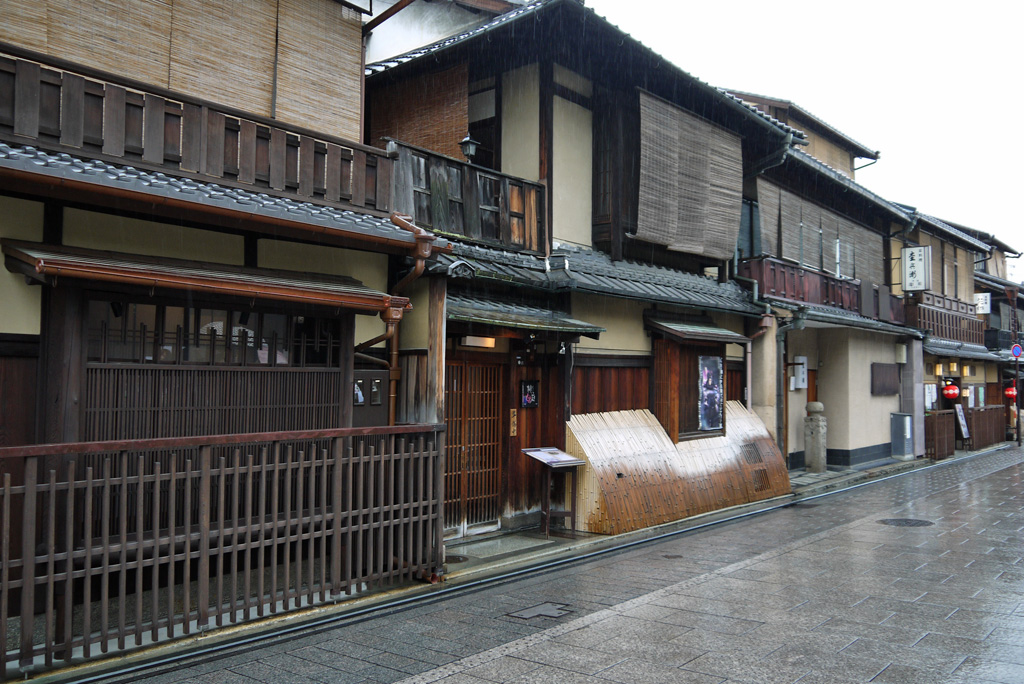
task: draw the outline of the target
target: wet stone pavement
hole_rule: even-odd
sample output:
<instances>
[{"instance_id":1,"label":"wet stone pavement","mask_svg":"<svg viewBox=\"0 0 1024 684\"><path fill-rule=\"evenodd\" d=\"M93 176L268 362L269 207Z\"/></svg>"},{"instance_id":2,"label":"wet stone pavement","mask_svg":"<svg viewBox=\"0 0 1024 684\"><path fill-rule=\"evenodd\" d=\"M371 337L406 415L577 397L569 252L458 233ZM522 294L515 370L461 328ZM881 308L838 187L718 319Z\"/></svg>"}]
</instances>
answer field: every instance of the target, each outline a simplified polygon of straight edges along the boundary
<instances>
[{"instance_id":1,"label":"wet stone pavement","mask_svg":"<svg viewBox=\"0 0 1024 684\"><path fill-rule=\"evenodd\" d=\"M492 682L625 683L764 684L874 682L889 684L1024 682L1024 452L1014 448L924 469L822 498L475 591L461 591L430 603L371 617L361 622L245 649L216 659L187 661L172 671L130 678L147 684L362 683L383 682L481 684ZM562 617L511 617L545 602L562 606Z\"/></svg>"}]
</instances>

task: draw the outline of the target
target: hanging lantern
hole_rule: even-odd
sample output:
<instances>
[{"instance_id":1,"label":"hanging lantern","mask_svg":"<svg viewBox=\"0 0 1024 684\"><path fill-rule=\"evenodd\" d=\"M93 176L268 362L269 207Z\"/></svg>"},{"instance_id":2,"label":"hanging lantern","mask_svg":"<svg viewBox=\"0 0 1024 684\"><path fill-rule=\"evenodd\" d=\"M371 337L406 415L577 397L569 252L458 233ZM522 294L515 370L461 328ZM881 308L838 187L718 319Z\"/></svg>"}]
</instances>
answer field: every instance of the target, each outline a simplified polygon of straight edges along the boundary
<instances>
[{"instance_id":1,"label":"hanging lantern","mask_svg":"<svg viewBox=\"0 0 1024 684\"><path fill-rule=\"evenodd\" d=\"M956 398L960 396L960 391L958 387L954 384L948 384L943 387L942 392L944 397L951 400Z\"/></svg>"},{"instance_id":2,"label":"hanging lantern","mask_svg":"<svg viewBox=\"0 0 1024 684\"><path fill-rule=\"evenodd\" d=\"M1004 389L1004 394L1007 398L1012 399L1016 399L1018 395L1018 391L1015 386L1011 386Z\"/></svg>"}]
</instances>

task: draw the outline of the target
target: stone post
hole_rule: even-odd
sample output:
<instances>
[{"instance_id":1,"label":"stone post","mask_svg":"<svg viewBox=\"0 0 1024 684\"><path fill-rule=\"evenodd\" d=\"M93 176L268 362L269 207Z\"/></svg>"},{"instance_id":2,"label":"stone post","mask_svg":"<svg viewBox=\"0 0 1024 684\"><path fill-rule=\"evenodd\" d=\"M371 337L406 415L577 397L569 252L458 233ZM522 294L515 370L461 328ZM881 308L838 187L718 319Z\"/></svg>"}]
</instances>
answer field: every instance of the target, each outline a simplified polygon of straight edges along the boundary
<instances>
[{"instance_id":1,"label":"stone post","mask_svg":"<svg viewBox=\"0 0 1024 684\"><path fill-rule=\"evenodd\" d=\"M809 402L806 406L807 414L804 423L805 464L808 472L821 473L826 472L826 450L827 420L823 413L824 407L821 402Z\"/></svg>"}]
</instances>

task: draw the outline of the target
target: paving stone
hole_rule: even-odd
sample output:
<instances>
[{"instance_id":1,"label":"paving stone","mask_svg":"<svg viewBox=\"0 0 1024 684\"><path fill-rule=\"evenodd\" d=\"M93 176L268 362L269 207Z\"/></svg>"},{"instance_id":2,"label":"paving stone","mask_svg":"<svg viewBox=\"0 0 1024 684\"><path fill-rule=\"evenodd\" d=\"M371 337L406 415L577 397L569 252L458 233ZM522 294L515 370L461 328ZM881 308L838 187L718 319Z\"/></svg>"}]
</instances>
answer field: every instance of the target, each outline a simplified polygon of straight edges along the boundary
<instances>
[{"instance_id":1,"label":"paving stone","mask_svg":"<svg viewBox=\"0 0 1024 684\"><path fill-rule=\"evenodd\" d=\"M723 679L719 676L711 675L683 670L663 663L640 659L629 659L602 671L599 676L603 679L624 684L720 684Z\"/></svg>"}]
</instances>

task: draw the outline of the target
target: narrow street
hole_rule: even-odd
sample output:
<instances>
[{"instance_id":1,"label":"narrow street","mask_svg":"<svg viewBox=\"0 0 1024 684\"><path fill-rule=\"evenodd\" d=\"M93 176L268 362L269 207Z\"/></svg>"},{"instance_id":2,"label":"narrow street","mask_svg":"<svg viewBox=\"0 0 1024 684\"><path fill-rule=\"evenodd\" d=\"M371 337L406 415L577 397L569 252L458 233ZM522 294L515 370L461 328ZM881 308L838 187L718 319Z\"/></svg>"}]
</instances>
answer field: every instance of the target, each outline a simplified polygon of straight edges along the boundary
<instances>
[{"instance_id":1,"label":"narrow street","mask_svg":"<svg viewBox=\"0 0 1024 684\"><path fill-rule=\"evenodd\" d=\"M755 516L474 591L468 590L340 627L249 645L215 658L195 658L164 669L108 679L152 684L329 682L343 684L385 682L481 684L488 682L690 682L697 683L930 682L1024 682L1024 452L1012 448L943 464Z\"/></svg>"}]
</instances>

